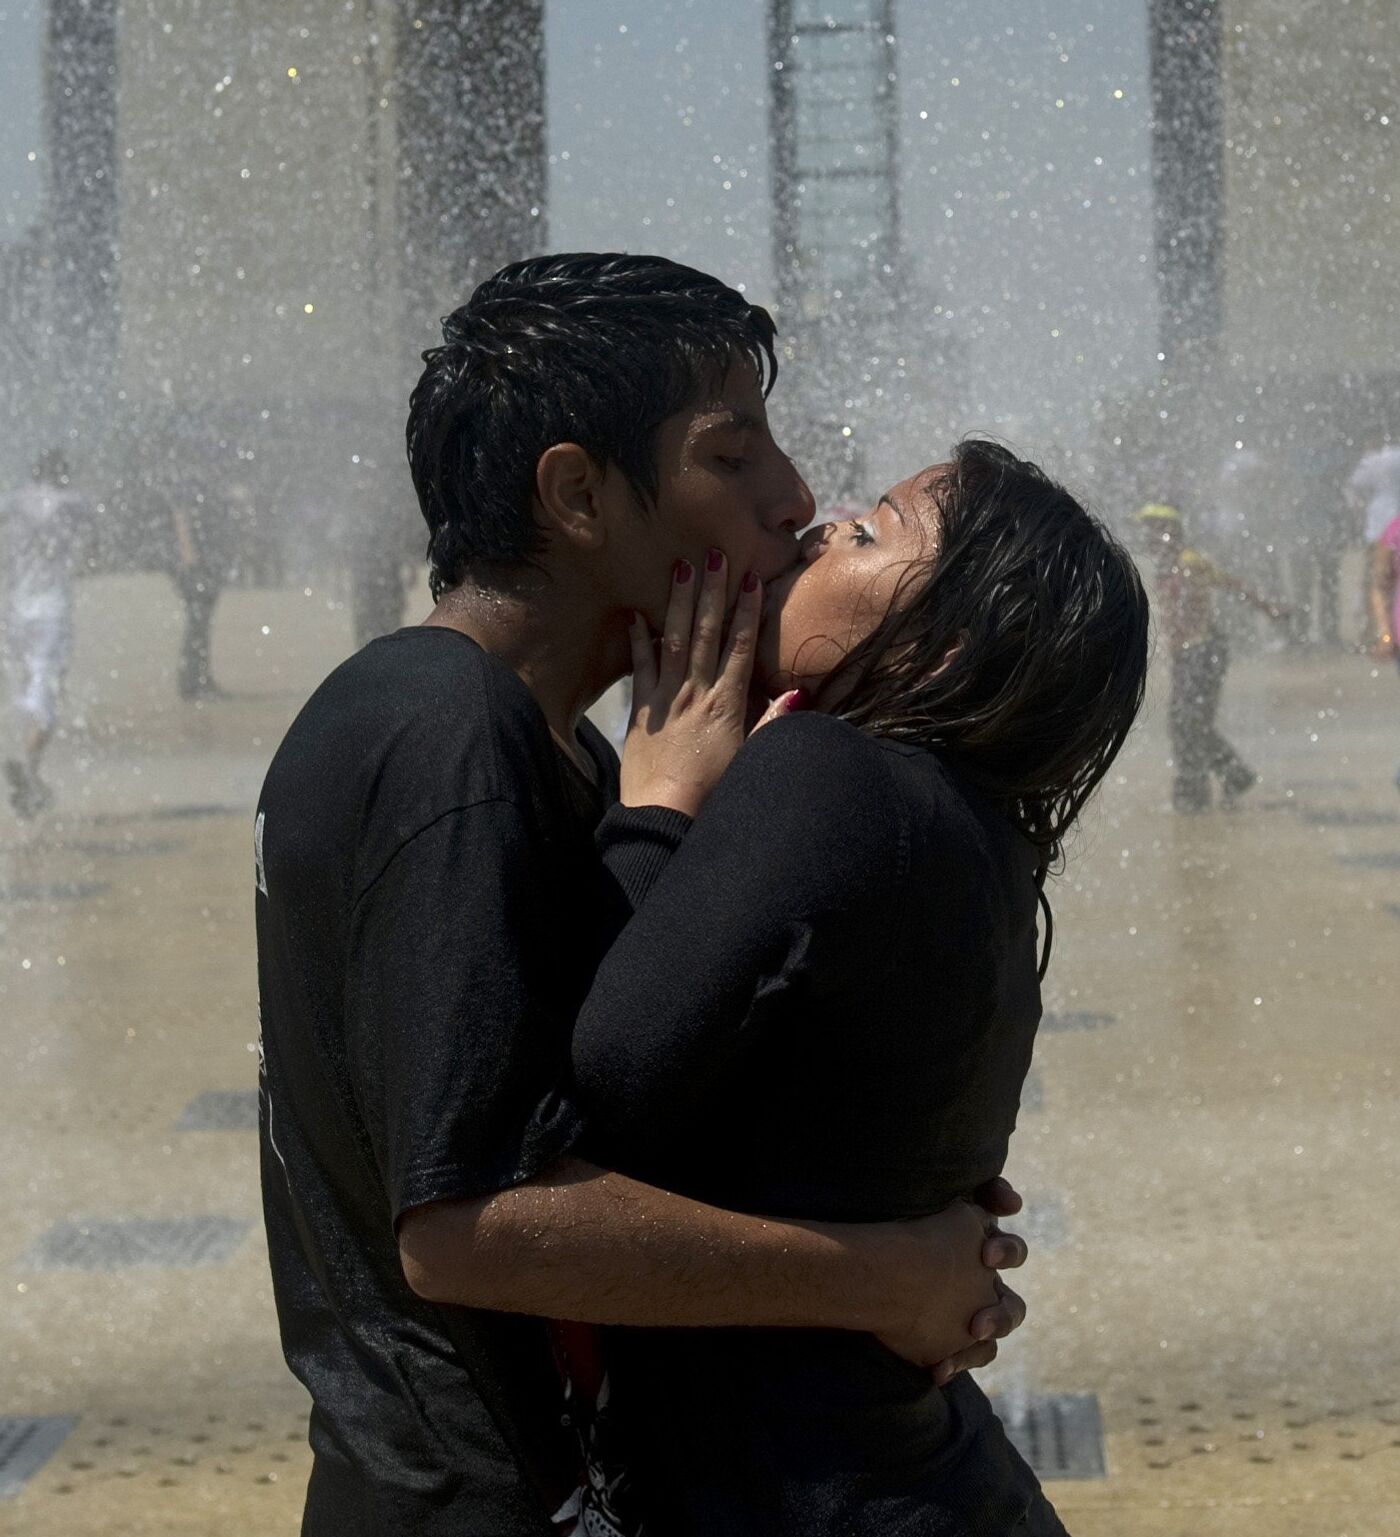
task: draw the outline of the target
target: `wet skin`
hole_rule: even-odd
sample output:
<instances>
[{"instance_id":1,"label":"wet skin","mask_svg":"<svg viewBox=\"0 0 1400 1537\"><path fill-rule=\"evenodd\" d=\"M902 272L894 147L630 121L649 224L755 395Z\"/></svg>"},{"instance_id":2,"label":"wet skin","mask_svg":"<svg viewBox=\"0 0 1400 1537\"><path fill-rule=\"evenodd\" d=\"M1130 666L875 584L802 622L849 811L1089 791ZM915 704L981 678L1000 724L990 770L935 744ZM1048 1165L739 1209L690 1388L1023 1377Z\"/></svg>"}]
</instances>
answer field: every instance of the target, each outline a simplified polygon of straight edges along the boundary
<instances>
[{"instance_id":1,"label":"wet skin","mask_svg":"<svg viewBox=\"0 0 1400 1537\"><path fill-rule=\"evenodd\" d=\"M935 494L948 466L935 464L892 487L861 517L823 524L801 538L799 561L768 585L755 672L756 685L769 696L798 686L810 691L817 687L858 643L867 638L887 614L911 571L932 561L938 549L941 516Z\"/></svg>"},{"instance_id":2,"label":"wet skin","mask_svg":"<svg viewBox=\"0 0 1400 1537\"><path fill-rule=\"evenodd\" d=\"M620 559L623 569L614 576L615 590L633 593L631 601L659 631L666 611L674 560L681 558L703 571L709 549L721 548L727 559L727 597L732 603L744 574L752 569L765 583L792 567L799 551L797 536L816 515L813 495L770 431L763 394L751 369L735 366L709 400L666 419L657 434L658 485L654 508L637 512Z\"/></svg>"}]
</instances>

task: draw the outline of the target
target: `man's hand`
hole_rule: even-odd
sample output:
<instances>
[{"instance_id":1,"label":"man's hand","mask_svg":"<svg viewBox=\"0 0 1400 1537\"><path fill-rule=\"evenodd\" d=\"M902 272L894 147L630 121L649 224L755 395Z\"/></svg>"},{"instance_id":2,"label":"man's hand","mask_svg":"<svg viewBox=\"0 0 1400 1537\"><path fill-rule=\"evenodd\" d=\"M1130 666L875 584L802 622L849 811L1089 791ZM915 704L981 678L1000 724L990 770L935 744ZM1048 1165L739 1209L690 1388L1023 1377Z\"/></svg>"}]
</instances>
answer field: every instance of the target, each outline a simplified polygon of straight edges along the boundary
<instances>
[{"instance_id":1,"label":"man's hand","mask_svg":"<svg viewBox=\"0 0 1400 1537\"><path fill-rule=\"evenodd\" d=\"M971 1321L970 1332L978 1342L938 1364L934 1372L935 1383L942 1386L960 1371L987 1366L998 1354L997 1340L1006 1337L1024 1322L1026 1311L1025 1301L998 1278L994 1282L999 1294L997 1306L981 1310ZM989 1230L983 1246L983 1264L994 1271L1017 1268L1024 1264L1027 1254L1026 1242L1018 1235L1002 1232L994 1226ZM997 1176L974 1191L972 1200L994 1218L1014 1216L1023 1208L1022 1198L1006 1179Z\"/></svg>"},{"instance_id":2,"label":"man's hand","mask_svg":"<svg viewBox=\"0 0 1400 1537\"><path fill-rule=\"evenodd\" d=\"M1005 1336L1022 1323L1026 1310L1021 1299L1001 1285L996 1272L1025 1263L1026 1245L1017 1235L1000 1233L993 1212L961 1200L931 1217L899 1225L910 1252L899 1272L911 1311L904 1322L876 1331L883 1344L912 1362L930 1368L940 1385L960 1370L986 1364L996 1355L996 1338ZM983 1190L1007 1214L1020 1208L1020 1197L1002 1180Z\"/></svg>"},{"instance_id":3,"label":"man's hand","mask_svg":"<svg viewBox=\"0 0 1400 1537\"><path fill-rule=\"evenodd\" d=\"M741 585L733 617L725 633L726 572L723 552L711 550L704 573L696 573L688 562L677 561L659 652L644 618L634 615L629 630L633 660L632 714L622 757L621 801L626 806L660 805L694 816L742 744L762 600L761 585L755 573L747 573ZM768 713L766 721L797 702L786 695Z\"/></svg>"}]
</instances>

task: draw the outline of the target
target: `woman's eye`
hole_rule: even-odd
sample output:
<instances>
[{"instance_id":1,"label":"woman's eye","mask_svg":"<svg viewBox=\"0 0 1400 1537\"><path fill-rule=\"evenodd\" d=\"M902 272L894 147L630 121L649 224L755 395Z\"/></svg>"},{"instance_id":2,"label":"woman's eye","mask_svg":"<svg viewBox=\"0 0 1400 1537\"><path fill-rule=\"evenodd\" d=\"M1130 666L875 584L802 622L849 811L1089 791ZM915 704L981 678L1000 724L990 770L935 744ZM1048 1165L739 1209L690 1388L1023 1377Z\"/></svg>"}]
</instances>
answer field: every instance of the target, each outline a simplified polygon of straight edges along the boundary
<instances>
[{"instance_id":1,"label":"woman's eye","mask_svg":"<svg viewBox=\"0 0 1400 1537\"><path fill-rule=\"evenodd\" d=\"M866 545L874 542L874 535L864 523L854 520L847 524L858 547Z\"/></svg>"}]
</instances>

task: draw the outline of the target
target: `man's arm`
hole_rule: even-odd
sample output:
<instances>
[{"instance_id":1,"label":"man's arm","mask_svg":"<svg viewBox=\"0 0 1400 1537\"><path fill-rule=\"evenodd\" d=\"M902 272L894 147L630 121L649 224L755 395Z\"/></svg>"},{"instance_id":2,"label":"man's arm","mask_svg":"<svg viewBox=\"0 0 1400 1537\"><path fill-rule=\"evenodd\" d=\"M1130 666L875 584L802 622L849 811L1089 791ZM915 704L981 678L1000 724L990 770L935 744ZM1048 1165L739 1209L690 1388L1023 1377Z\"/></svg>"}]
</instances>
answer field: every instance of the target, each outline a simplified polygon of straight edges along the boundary
<instances>
[{"instance_id":1,"label":"man's arm","mask_svg":"<svg viewBox=\"0 0 1400 1537\"><path fill-rule=\"evenodd\" d=\"M569 1158L540 1178L480 1201L439 1203L407 1212L398 1226L404 1273L413 1291L432 1301L598 1323L649 1326L787 1326L874 1331L902 1355L930 1366L965 1348L973 1338L965 1329L949 1330L948 1316L968 1318L988 1301L978 1262L990 1229L980 1209L959 1202L936 1216L905 1223L828 1224L756 1218L695 1202ZM991 1239L1005 1264L1021 1264L1026 1246L1011 1234ZM1024 1308L1016 1301L1006 1326L1018 1324ZM987 1319L983 1338L1007 1330Z\"/></svg>"},{"instance_id":2,"label":"man's arm","mask_svg":"<svg viewBox=\"0 0 1400 1537\"><path fill-rule=\"evenodd\" d=\"M511 804L496 801L457 809L407 840L358 905L347 988L347 1049L371 1148L380 1167L408 1284L426 1298L472 1306L597 1322L740 1323L879 1328L893 1347L916 1360L936 1361L969 1343L965 1320L996 1299L990 1275L978 1262L982 1218L970 1208L877 1232L771 1223L705 1206L572 1161L578 1119L560 1087L568 1081L568 1022L556 1017L544 988L559 949L530 820ZM1007 1301L987 1320L998 1335L1019 1323L1019 1302ZM994 1241L1013 1264L1025 1253L1019 1239ZM965 1327L948 1340L949 1314ZM979 1287L963 1307L962 1284Z\"/></svg>"}]
</instances>

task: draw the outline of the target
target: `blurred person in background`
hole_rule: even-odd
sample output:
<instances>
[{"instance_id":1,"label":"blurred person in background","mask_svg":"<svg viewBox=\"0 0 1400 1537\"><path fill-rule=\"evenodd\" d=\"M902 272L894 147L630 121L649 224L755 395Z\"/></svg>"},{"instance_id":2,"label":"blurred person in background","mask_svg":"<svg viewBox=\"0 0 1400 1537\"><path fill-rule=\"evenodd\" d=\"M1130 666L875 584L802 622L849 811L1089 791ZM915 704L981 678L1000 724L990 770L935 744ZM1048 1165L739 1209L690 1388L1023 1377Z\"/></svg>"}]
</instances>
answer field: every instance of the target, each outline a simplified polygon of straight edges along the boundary
<instances>
[{"instance_id":1,"label":"blurred person in background","mask_svg":"<svg viewBox=\"0 0 1400 1537\"><path fill-rule=\"evenodd\" d=\"M1341 646L1341 564L1348 545L1356 541L1345 484L1350 460L1343 446L1323 440L1308 444L1288 474L1290 497L1296 512L1288 546L1288 600L1293 613L1289 633L1292 644L1336 649Z\"/></svg>"},{"instance_id":2,"label":"blurred person in background","mask_svg":"<svg viewBox=\"0 0 1400 1537\"><path fill-rule=\"evenodd\" d=\"M1134 517L1151 541L1158 592L1157 609L1171 658L1169 725L1174 767L1172 803L1177 812L1201 812L1211 805L1211 776L1220 780L1222 805L1229 807L1256 784L1259 777L1218 730L1217 717L1229 659L1228 640L1216 610L1215 594L1229 591L1276 620L1288 617L1289 609L1260 595L1190 545L1181 511L1167 503L1151 503L1140 508Z\"/></svg>"},{"instance_id":3,"label":"blurred person in background","mask_svg":"<svg viewBox=\"0 0 1400 1537\"><path fill-rule=\"evenodd\" d=\"M52 802L52 791L39 775L43 756L53 733L72 648L74 591L88 510L86 501L71 487L69 466L61 451L52 448L41 455L34 468L32 482L0 499L0 523L3 527L6 668L9 681L15 755L6 755L3 767L11 805L21 819L33 818Z\"/></svg>"},{"instance_id":4,"label":"blurred person in background","mask_svg":"<svg viewBox=\"0 0 1400 1537\"><path fill-rule=\"evenodd\" d=\"M209 701L230 697L212 676L212 621L228 572L223 551L237 546L236 531L253 520L253 495L247 484L235 481L219 497L200 488L169 497L175 559L171 575L185 613L177 672L177 692L184 701Z\"/></svg>"},{"instance_id":5,"label":"blurred person in background","mask_svg":"<svg viewBox=\"0 0 1400 1537\"><path fill-rule=\"evenodd\" d=\"M1209 503L1199 521L1202 541L1213 556L1247 582L1262 587L1276 585L1278 564L1276 502L1269 463L1260 451L1237 441L1224 455L1218 467ZM1261 640L1257 618L1245 605L1229 605L1220 617L1231 642L1246 650L1257 650Z\"/></svg>"},{"instance_id":6,"label":"blurred person in background","mask_svg":"<svg viewBox=\"0 0 1400 1537\"><path fill-rule=\"evenodd\" d=\"M1361 510L1364 516L1364 541L1372 547L1393 519L1400 515L1400 447L1390 441L1390 435L1386 433L1375 437L1347 480L1344 493L1350 504Z\"/></svg>"},{"instance_id":7,"label":"blurred person in background","mask_svg":"<svg viewBox=\"0 0 1400 1537\"><path fill-rule=\"evenodd\" d=\"M1400 447L1393 443L1388 432L1374 437L1346 483L1345 495L1349 503L1363 517L1363 541L1368 553L1366 603L1376 637L1392 632L1394 627L1385 616L1385 603L1377 609L1376 588L1378 561L1384 567L1384 556L1381 541L1400 513Z\"/></svg>"},{"instance_id":8,"label":"blurred person in background","mask_svg":"<svg viewBox=\"0 0 1400 1537\"><path fill-rule=\"evenodd\" d=\"M1400 664L1400 510L1379 529L1370 541L1368 549L1367 584L1368 611L1373 633L1372 656L1383 664ZM1400 768L1396 769L1395 784L1400 789Z\"/></svg>"}]
</instances>

